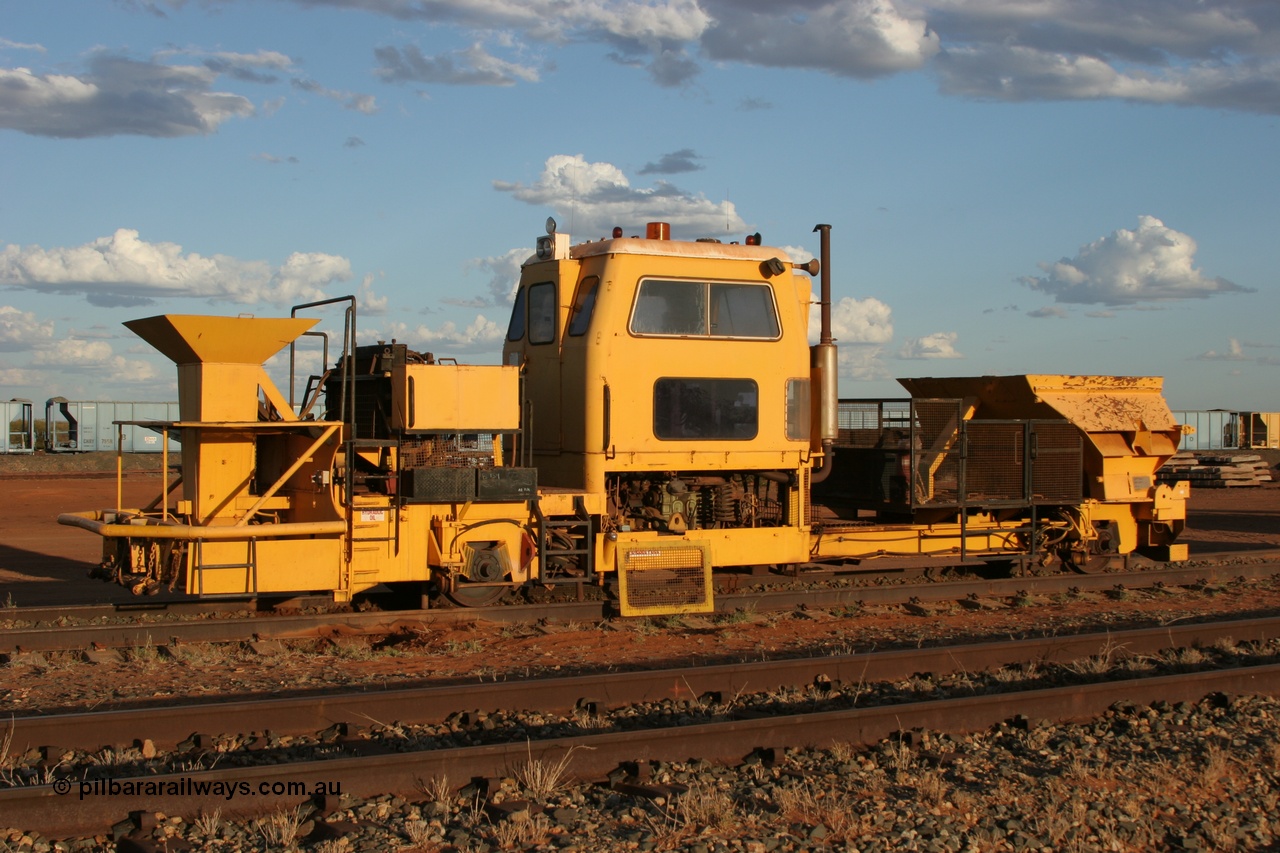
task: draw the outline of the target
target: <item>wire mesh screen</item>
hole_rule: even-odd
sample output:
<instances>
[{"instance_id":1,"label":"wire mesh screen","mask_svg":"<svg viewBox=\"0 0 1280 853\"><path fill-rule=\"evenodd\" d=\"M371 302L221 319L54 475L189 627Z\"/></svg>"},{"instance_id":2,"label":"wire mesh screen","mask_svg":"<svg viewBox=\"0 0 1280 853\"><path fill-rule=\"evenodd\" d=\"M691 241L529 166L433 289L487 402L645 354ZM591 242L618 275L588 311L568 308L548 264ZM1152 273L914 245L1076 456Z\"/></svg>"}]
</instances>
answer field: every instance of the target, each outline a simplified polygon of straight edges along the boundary
<instances>
[{"instance_id":1,"label":"wire mesh screen","mask_svg":"<svg viewBox=\"0 0 1280 853\"><path fill-rule=\"evenodd\" d=\"M1083 442L1079 430L1070 423L1036 421L1031 425L1035 438L1032 464L1032 495L1035 502L1076 502L1083 498Z\"/></svg>"},{"instance_id":2,"label":"wire mesh screen","mask_svg":"<svg viewBox=\"0 0 1280 853\"><path fill-rule=\"evenodd\" d=\"M1027 506L1033 503L1076 502L1083 496L1083 442L1079 429L1067 421L964 420L969 408L962 399L920 399L908 400L840 400L834 474L821 487L822 499L847 502L861 509L897 512L933 507Z\"/></svg>"},{"instance_id":3,"label":"wire mesh screen","mask_svg":"<svg viewBox=\"0 0 1280 853\"><path fill-rule=\"evenodd\" d=\"M620 609L623 615L658 615L670 613L701 611L712 606L709 583L710 567L706 548L698 545L668 545L660 546L638 545L619 552Z\"/></svg>"},{"instance_id":4,"label":"wire mesh screen","mask_svg":"<svg viewBox=\"0 0 1280 853\"><path fill-rule=\"evenodd\" d=\"M960 497L960 477L964 422L961 401L956 399L920 399L914 401L914 430L911 435L911 502L917 506L956 505Z\"/></svg>"},{"instance_id":5,"label":"wire mesh screen","mask_svg":"<svg viewBox=\"0 0 1280 853\"><path fill-rule=\"evenodd\" d=\"M407 437L401 442L400 449L403 468L433 467L453 467L488 468L494 466L494 435L485 433L415 437Z\"/></svg>"},{"instance_id":6,"label":"wire mesh screen","mask_svg":"<svg viewBox=\"0 0 1280 853\"><path fill-rule=\"evenodd\" d=\"M908 434L911 426L911 403L910 399L898 400L839 400L837 416L838 420L838 436L835 442L836 447L863 448L875 448L883 446L886 431L897 430Z\"/></svg>"},{"instance_id":7,"label":"wire mesh screen","mask_svg":"<svg viewBox=\"0 0 1280 853\"><path fill-rule=\"evenodd\" d=\"M1025 425L1020 422L994 422L970 421L967 426L968 448L965 470L965 502L971 505L1001 503L1026 503L1025 460Z\"/></svg>"}]
</instances>

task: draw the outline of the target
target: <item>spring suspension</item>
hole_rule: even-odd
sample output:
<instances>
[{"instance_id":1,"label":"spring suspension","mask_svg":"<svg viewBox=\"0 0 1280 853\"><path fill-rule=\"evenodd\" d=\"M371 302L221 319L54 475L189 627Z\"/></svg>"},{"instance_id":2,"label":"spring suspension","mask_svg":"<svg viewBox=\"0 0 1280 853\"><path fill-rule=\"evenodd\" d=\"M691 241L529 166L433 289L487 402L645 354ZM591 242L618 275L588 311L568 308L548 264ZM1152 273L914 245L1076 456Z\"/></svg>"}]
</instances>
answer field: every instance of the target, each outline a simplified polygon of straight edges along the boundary
<instances>
[{"instance_id":1,"label":"spring suspension","mask_svg":"<svg viewBox=\"0 0 1280 853\"><path fill-rule=\"evenodd\" d=\"M718 526L732 526L737 520L737 502L735 498L735 490L731 484L727 483L714 487L714 520Z\"/></svg>"}]
</instances>

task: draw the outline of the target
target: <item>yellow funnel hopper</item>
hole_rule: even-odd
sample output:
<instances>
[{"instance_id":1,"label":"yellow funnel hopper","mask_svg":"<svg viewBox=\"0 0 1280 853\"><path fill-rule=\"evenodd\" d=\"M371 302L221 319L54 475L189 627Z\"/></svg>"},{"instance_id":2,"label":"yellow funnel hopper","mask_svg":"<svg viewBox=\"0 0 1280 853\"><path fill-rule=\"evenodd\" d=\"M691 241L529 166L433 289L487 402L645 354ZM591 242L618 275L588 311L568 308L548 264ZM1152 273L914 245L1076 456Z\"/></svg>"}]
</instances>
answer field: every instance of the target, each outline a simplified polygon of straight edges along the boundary
<instances>
[{"instance_id":1,"label":"yellow funnel hopper","mask_svg":"<svg viewBox=\"0 0 1280 853\"><path fill-rule=\"evenodd\" d=\"M261 393L287 418L293 418L292 411L266 374L263 363L318 322L318 318L265 318L188 315L162 315L126 322L126 326L178 365L180 415L183 421L245 422L258 420L258 401ZM185 451L193 439L186 435L183 439Z\"/></svg>"},{"instance_id":2,"label":"yellow funnel hopper","mask_svg":"<svg viewBox=\"0 0 1280 853\"><path fill-rule=\"evenodd\" d=\"M178 365L198 363L246 364L260 365L318 322L318 318L265 318L188 315L162 315L125 322L126 326Z\"/></svg>"}]
</instances>

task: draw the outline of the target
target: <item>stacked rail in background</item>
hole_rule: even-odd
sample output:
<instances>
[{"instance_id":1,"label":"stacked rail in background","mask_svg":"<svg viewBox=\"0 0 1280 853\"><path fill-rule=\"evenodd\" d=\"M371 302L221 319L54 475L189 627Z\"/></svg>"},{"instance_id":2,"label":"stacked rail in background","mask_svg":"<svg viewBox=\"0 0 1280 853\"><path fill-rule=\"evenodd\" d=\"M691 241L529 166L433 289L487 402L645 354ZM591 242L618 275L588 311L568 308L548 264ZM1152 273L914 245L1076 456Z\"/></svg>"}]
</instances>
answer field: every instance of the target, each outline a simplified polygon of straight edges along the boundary
<instances>
[{"instance_id":1,"label":"stacked rail in background","mask_svg":"<svg viewBox=\"0 0 1280 853\"><path fill-rule=\"evenodd\" d=\"M1237 455L1202 453L1183 451L1172 457L1158 472L1159 482L1171 483L1181 480L1190 480L1192 488L1223 488L1260 486L1273 480L1269 464L1257 454L1241 454Z\"/></svg>"}]
</instances>

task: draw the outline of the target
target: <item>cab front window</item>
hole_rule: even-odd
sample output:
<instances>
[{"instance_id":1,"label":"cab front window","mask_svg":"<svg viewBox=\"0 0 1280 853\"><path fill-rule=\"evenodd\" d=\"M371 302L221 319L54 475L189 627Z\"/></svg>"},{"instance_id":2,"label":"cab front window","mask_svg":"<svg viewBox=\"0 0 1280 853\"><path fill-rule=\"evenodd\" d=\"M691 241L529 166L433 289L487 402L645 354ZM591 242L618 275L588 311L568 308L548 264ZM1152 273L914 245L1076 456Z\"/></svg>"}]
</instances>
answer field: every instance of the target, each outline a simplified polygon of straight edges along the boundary
<instances>
[{"instance_id":1,"label":"cab front window","mask_svg":"<svg viewBox=\"0 0 1280 853\"><path fill-rule=\"evenodd\" d=\"M637 336L669 336L726 339L775 340L780 337L780 328L771 286L759 283L646 279L640 283L630 323L630 331Z\"/></svg>"},{"instance_id":2,"label":"cab front window","mask_svg":"<svg viewBox=\"0 0 1280 853\"><path fill-rule=\"evenodd\" d=\"M665 377L655 381L653 400L654 433L657 438L667 440L702 440L706 439L747 440L754 438L758 431L758 386L754 380L742 378L713 378Z\"/></svg>"}]
</instances>

